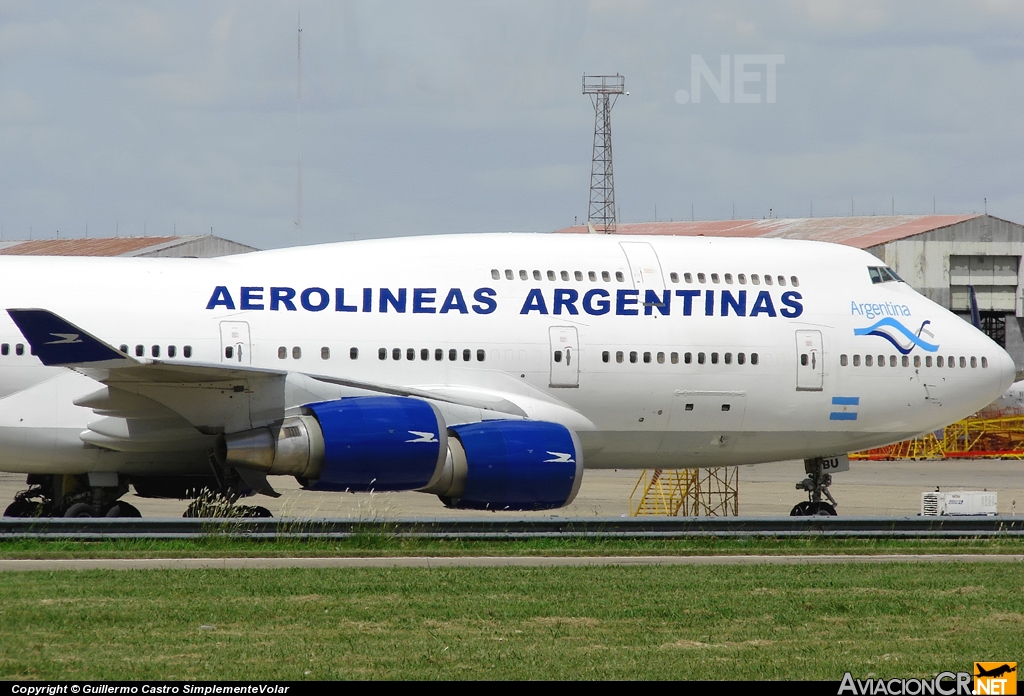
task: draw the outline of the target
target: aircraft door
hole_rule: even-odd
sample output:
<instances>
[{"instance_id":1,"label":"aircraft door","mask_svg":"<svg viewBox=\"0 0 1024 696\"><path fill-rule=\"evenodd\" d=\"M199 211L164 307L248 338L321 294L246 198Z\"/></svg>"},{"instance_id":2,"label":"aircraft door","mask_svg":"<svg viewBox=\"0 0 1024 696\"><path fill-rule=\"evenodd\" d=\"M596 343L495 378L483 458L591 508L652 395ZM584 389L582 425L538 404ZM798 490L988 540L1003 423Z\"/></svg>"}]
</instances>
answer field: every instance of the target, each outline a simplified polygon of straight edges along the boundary
<instances>
[{"instance_id":1,"label":"aircraft door","mask_svg":"<svg viewBox=\"0 0 1024 696\"><path fill-rule=\"evenodd\" d=\"M632 279L634 288L640 290L647 289L662 290L666 287L659 259L651 244L647 242L620 242L620 246L626 256L628 264L631 270Z\"/></svg>"},{"instance_id":2,"label":"aircraft door","mask_svg":"<svg viewBox=\"0 0 1024 696\"><path fill-rule=\"evenodd\" d=\"M821 391L823 387L824 364L823 357L821 332L816 330L797 330L796 335L797 361L797 383L796 390L801 391Z\"/></svg>"},{"instance_id":3,"label":"aircraft door","mask_svg":"<svg viewBox=\"0 0 1024 696\"><path fill-rule=\"evenodd\" d=\"M576 327L550 327L549 333L550 339L550 387L574 388L579 386L579 345Z\"/></svg>"},{"instance_id":4,"label":"aircraft door","mask_svg":"<svg viewBox=\"0 0 1024 696\"><path fill-rule=\"evenodd\" d=\"M221 354L221 362L227 364L251 365L251 346L248 322L220 322L220 328L222 349Z\"/></svg>"}]
</instances>

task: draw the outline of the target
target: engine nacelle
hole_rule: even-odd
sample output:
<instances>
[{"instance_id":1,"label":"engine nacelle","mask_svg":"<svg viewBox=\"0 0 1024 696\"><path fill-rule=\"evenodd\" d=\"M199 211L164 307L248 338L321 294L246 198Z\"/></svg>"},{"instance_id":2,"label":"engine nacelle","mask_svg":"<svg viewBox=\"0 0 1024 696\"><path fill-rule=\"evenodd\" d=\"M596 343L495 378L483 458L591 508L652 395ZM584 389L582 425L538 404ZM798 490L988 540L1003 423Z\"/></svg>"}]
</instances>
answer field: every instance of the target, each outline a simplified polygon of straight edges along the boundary
<instances>
[{"instance_id":1,"label":"engine nacelle","mask_svg":"<svg viewBox=\"0 0 1024 696\"><path fill-rule=\"evenodd\" d=\"M404 397L355 397L309 404L303 407L303 415L289 418L273 427L261 428L225 436L220 449L220 460L229 465L298 477L305 487L316 490L397 491L420 489L438 476L447 458L447 432L441 415L433 405L423 400Z\"/></svg>"},{"instance_id":2,"label":"engine nacelle","mask_svg":"<svg viewBox=\"0 0 1024 696\"><path fill-rule=\"evenodd\" d=\"M542 510L562 507L572 502L582 482L583 452L576 434L558 423L510 420L494 420L454 426L449 429L449 455L441 472L422 492L436 493L445 505L452 508L488 510Z\"/></svg>"}]
</instances>

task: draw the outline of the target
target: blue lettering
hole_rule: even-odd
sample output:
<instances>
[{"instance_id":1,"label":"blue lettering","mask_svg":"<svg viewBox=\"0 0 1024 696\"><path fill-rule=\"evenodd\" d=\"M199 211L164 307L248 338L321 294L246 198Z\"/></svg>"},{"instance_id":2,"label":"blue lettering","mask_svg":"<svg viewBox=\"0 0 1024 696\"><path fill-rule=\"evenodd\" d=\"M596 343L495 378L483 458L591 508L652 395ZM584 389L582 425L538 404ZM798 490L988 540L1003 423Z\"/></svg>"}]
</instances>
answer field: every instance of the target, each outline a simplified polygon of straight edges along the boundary
<instances>
[{"instance_id":1,"label":"blue lettering","mask_svg":"<svg viewBox=\"0 0 1024 696\"><path fill-rule=\"evenodd\" d=\"M750 315L752 317L763 313L775 318L776 314L770 293L767 291L760 291L751 309Z\"/></svg>"},{"instance_id":2,"label":"blue lettering","mask_svg":"<svg viewBox=\"0 0 1024 696\"><path fill-rule=\"evenodd\" d=\"M436 313L437 309L431 305L437 300L434 296L436 292L436 288L417 288L413 290L413 313Z\"/></svg>"},{"instance_id":3,"label":"blue lettering","mask_svg":"<svg viewBox=\"0 0 1024 696\"><path fill-rule=\"evenodd\" d=\"M861 314L860 306L855 302L851 300L851 315L857 314Z\"/></svg>"},{"instance_id":4,"label":"blue lettering","mask_svg":"<svg viewBox=\"0 0 1024 696\"><path fill-rule=\"evenodd\" d=\"M553 314L558 315L562 314L563 306L567 311L569 315L578 315L579 313L575 305L578 299L578 292L573 289L554 289Z\"/></svg>"},{"instance_id":5,"label":"blue lettering","mask_svg":"<svg viewBox=\"0 0 1024 696\"><path fill-rule=\"evenodd\" d=\"M700 295L700 290L676 290L675 295L683 298L683 316L691 316L692 312L692 300Z\"/></svg>"},{"instance_id":6,"label":"blue lettering","mask_svg":"<svg viewBox=\"0 0 1024 696\"><path fill-rule=\"evenodd\" d=\"M785 317L790 318L795 318L800 316L803 311L803 305L798 301L802 299L801 293L794 291L789 291L782 294L782 303L787 306L780 309L780 313Z\"/></svg>"},{"instance_id":7,"label":"blue lettering","mask_svg":"<svg viewBox=\"0 0 1024 696\"><path fill-rule=\"evenodd\" d=\"M536 288L529 291L520 313L527 314L532 311L536 311L543 315L549 314L541 291L542 290Z\"/></svg>"},{"instance_id":8,"label":"blue lettering","mask_svg":"<svg viewBox=\"0 0 1024 696\"><path fill-rule=\"evenodd\" d=\"M300 296L301 306L306 310L317 312L327 308L330 302L330 295L325 289L317 287L304 289ZM315 294L319 297L319 302L314 303L312 299Z\"/></svg>"},{"instance_id":9,"label":"blue lettering","mask_svg":"<svg viewBox=\"0 0 1024 696\"><path fill-rule=\"evenodd\" d=\"M343 312L356 312L358 308L354 305L346 305L344 295L345 291L344 288L336 288L335 294L336 296L336 311Z\"/></svg>"},{"instance_id":10,"label":"blue lettering","mask_svg":"<svg viewBox=\"0 0 1024 696\"><path fill-rule=\"evenodd\" d=\"M633 290L621 289L616 291L616 315L639 315L638 309L627 309L627 305L638 305L638 300L639 290Z\"/></svg>"},{"instance_id":11,"label":"blue lettering","mask_svg":"<svg viewBox=\"0 0 1024 696\"><path fill-rule=\"evenodd\" d=\"M266 307L262 304L263 296L263 287L243 286L241 289L241 310L262 310Z\"/></svg>"},{"instance_id":12,"label":"blue lettering","mask_svg":"<svg viewBox=\"0 0 1024 696\"><path fill-rule=\"evenodd\" d=\"M213 309L218 306L222 306L230 310L234 310L235 306L234 302L228 290L225 286L217 286L214 290L212 295L207 305L206 309Z\"/></svg>"},{"instance_id":13,"label":"blue lettering","mask_svg":"<svg viewBox=\"0 0 1024 696\"><path fill-rule=\"evenodd\" d=\"M601 289L594 289L589 291L584 295L583 302L583 308L585 312L591 315L602 315L607 314L610 310L610 303L608 291ZM597 297L606 298L598 300L595 305L594 298Z\"/></svg>"},{"instance_id":14,"label":"blue lettering","mask_svg":"<svg viewBox=\"0 0 1024 696\"><path fill-rule=\"evenodd\" d=\"M372 288L363 288L363 295L362 312L372 312Z\"/></svg>"},{"instance_id":15,"label":"blue lettering","mask_svg":"<svg viewBox=\"0 0 1024 696\"><path fill-rule=\"evenodd\" d=\"M270 287L270 298L270 311L278 311L282 304L288 311L297 311L293 301L296 292L293 288L285 287Z\"/></svg>"},{"instance_id":16,"label":"blue lettering","mask_svg":"<svg viewBox=\"0 0 1024 696\"><path fill-rule=\"evenodd\" d=\"M705 290L705 316L713 316L714 304L714 290Z\"/></svg>"},{"instance_id":17,"label":"blue lettering","mask_svg":"<svg viewBox=\"0 0 1024 696\"><path fill-rule=\"evenodd\" d=\"M670 311L671 290L664 290L660 299L656 291L649 289L645 291L644 310L644 314L648 316L652 315L654 308L657 308L662 315L669 315Z\"/></svg>"},{"instance_id":18,"label":"blue lettering","mask_svg":"<svg viewBox=\"0 0 1024 696\"><path fill-rule=\"evenodd\" d=\"M398 313L403 313L406 311L407 297L407 290L404 288L399 289L397 298L388 288L380 288L379 293L379 313L386 313L388 304L392 305Z\"/></svg>"},{"instance_id":19,"label":"blue lettering","mask_svg":"<svg viewBox=\"0 0 1024 696\"><path fill-rule=\"evenodd\" d=\"M730 290L723 290L721 298L721 316L728 316L730 307L735 312L737 316L746 316L746 291L742 290L738 291L738 299L735 299Z\"/></svg>"},{"instance_id":20,"label":"blue lettering","mask_svg":"<svg viewBox=\"0 0 1024 696\"><path fill-rule=\"evenodd\" d=\"M468 309L462 291L458 288L452 288L446 297L440 311L441 315L447 313L453 310L457 310L463 314L468 314Z\"/></svg>"},{"instance_id":21,"label":"blue lettering","mask_svg":"<svg viewBox=\"0 0 1024 696\"><path fill-rule=\"evenodd\" d=\"M476 290L473 296L476 301L480 303L472 306L473 311L478 314L490 314L496 310L497 304L494 298L496 291L491 288L484 287Z\"/></svg>"}]
</instances>

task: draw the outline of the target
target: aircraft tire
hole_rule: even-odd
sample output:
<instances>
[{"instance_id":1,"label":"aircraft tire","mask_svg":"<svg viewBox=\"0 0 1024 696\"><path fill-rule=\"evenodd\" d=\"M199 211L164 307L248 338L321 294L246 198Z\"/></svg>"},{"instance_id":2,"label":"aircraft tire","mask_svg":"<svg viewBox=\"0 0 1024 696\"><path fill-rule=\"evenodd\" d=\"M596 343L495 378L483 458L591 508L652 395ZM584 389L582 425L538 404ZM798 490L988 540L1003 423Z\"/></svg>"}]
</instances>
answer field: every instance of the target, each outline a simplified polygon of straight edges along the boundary
<instances>
[{"instance_id":1,"label":"aircraft tire","mask_svg":"<svg viewBox=\"0 0 1024 696\"><path fill-rule=\"evenodd\" d=\"M823 502L809 504L809 510L808 514L812 516L833 517L837 516L837 513L835 509L830 503Z\"/></svg>"},{"instance_id":2,"label":"aircraft tire","mask_svg":"<svg viewBox=\"0 0 1024 696\"><path fill-rule=\"evenodd\" d=\"M116 501L106 510L105 517L136 518L140 518L142 513L134 506L126 502L120 501Z\"/></svg>"},{"instance_id":3,"label":"aircraft tire","mask_svg":"<svg viewBox=\"0 0 1024 696\"><path fill-rule=\"evenodd\" d=\"M30 501L22 500L15 500L4 511L3 516L8 517L24 518L29 517L35 517L39 516L40 510L39 504Z\"/></svg>"},{"instance_id":4,"label":"aircraft tire","mask_svg":"<svg viewBox=\"0 0 1024 696\"><path fill-rule=\"evenodd\" d=\"M80 502L71 505L65 512L63 516L66 518L92 518L100 516L98 510L88 503Z\"/></svg>"}]
</instances>

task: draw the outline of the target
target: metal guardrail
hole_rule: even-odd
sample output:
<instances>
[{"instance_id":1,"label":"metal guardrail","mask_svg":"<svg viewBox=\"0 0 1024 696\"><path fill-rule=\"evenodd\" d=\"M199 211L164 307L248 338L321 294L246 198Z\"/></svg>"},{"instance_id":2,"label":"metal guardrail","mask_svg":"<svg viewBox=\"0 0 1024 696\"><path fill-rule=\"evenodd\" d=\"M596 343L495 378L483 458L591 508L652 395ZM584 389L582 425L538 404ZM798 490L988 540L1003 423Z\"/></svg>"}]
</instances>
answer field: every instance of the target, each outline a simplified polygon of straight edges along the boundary
<instances>
[{"instance_id":1,"label":"metal guardrail","mask_svg":"<svg viewBox=\"0 0 1024 696\"><path fill-rule=\"evenodd\" d=\"M22 539L75 540L88 541L122 539L196 539L214 536L248 539L348 538L361 535L379 535L403 538L447 538L493 540L536 538L659 538L714 537L978 538L1024 537L1024 517L742 517L664 518L440 519L355 521L346 519L309 519L287 518L265 519L134 519L0 518L0 540Z\"/></svg>"}]
</instances>

